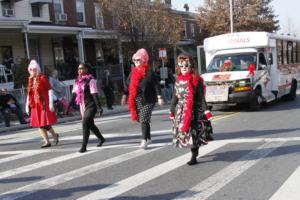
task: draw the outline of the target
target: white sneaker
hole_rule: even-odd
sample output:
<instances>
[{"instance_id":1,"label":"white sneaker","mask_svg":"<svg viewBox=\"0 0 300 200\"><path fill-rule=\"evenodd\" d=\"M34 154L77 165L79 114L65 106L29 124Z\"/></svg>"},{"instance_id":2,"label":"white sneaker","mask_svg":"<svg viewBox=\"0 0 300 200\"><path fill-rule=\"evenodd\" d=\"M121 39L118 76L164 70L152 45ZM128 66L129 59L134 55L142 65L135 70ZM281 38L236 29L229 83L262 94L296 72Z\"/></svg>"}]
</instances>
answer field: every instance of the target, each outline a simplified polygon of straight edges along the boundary
<instances>
[{"instance_id":1,"label":"white sneaker","mask_svg":"<svg viewBox=\"0 0 300 200\"><path fill-rule=\"evenodd\" d=\"M153 142L150 140L148 140L146 141L147 145L151 144Z\"/></svg>"},{"instance_id":2,"label":"white sneaker","mask_svg":"<svg viewBox=\"0 0 300 200\"><path fill-rule=\"evenodd\" d=\"M139 148L147 149L145 148L147 148L147 144L146 140L141 140L141 145L140 143Z\"/></svg>"}]
</instances>

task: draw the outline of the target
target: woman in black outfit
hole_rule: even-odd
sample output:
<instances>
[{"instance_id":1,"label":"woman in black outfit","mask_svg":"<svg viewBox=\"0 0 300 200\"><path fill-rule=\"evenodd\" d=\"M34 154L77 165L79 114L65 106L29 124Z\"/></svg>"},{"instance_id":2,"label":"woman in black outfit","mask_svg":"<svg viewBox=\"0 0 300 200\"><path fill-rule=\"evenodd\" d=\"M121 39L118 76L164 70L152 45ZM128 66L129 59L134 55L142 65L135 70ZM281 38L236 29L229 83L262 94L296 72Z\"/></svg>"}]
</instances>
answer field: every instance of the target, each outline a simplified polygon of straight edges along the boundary
<instances>
[{"instance_id":1,"label":"woman in black outfit","mask_svg":"<svg viewBox=\"0 0 300 200\"><path fill-rule=\"evenodd\" d=\"M94 121L95 114L97 113L97 109L100 113L101 117L103 110L99 101L97 88L95 79L92 75L88 73L88 69L84 64L80 64L78 68L78 77L75 82L73 86L72 97L69 106L68 111L70 107L74 102L80 106L80 110L82 118L83 134L83 140L81 149L78 152L83 153L87 151L86 149L90 133L90 129L94 133L99 140L98 147L102 146L105 141L105 139L95 124Z\"/></svg>"},{"instance_id":2,"label":"woman in black outfit","mask_svg":"<svg viewBox=\"0 0 300 200\"><path fill-rule=\"evenodd\" d=\"M139 147L146 149L151 142L150 125L151 117L154 106L157 101L159 105L163 105L163 100L161 96L161 92L159 83L154 73L150 68L148 64L149 57L147 51L144 49L140 49L133 55L132 60L135 65L130 74L128 80L129 86L123 95L121 104L125 105L128 95L128 101L129 107L133 121L138 121L141 125L142 135L142 139L141 143Z\"/></svg>"}]
</instances>

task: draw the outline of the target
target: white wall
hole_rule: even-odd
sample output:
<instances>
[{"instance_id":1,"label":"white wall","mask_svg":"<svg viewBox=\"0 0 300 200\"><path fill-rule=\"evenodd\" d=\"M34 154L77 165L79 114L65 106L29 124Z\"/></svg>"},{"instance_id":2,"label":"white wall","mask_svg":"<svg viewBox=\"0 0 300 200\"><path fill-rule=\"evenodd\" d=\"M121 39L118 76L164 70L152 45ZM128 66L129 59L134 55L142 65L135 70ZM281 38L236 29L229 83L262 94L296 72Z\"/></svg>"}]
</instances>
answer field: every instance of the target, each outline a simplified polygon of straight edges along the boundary
<instances>
[{"instance_id":1,"label":"white wall","mask_svg":"<svg viewBox=\"0 0 300 200\"><path fill-rule=\"evenodd\" d=\"M41 17L32 17L32 11L31 7L30 0L23 0L15 3L15 14L16 18L21 19L33 21L39 21L48 22L50 21L49 8L49 4L41 4Z\"/></svg>"}]
</instances>

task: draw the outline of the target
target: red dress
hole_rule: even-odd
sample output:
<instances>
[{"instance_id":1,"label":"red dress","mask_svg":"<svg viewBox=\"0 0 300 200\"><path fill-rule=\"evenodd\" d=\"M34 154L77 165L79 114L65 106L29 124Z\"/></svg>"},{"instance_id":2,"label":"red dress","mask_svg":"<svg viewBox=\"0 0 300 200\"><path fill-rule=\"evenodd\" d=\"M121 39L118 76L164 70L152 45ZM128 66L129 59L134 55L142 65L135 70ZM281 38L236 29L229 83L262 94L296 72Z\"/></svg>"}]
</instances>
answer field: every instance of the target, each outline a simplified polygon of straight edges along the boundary
<instances>
[{"instance_id":1,"label":"red dress","mask_svg":"<svg viewBox=\"0 0 300 200\"><path fill-rule=\"evenodd\" d=\"M54 124L57 122L57 118L55 112L51 112L49 109L49 99L48 92L51 88L51 86L48 79L45 75L38 75L35 79L31 78L28 79L28 89L29 103L31 116L30 125L33 127L40 127Z\"/></svg>"}]
</instances>

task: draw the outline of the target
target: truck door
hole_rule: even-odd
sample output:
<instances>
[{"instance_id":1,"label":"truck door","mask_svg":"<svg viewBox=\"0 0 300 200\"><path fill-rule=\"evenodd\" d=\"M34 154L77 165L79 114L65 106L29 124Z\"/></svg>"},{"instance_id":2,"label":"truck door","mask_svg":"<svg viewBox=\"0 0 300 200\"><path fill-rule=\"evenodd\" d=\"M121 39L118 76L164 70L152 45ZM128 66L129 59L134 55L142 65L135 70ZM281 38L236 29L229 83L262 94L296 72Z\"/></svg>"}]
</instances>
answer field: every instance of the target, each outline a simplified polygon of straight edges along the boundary
<instances>
[{"instance_id":1,"label":"truck door","mask_svg":"<svg viewBox=\"0 0 300 200\"><path fill-rule=\"evenodd\" d=\"M203 45L199 45L201 46L197 46L197 54L198 70L201 75L202 74L206 72L206 62L205 53Z\"/></svg>"},{"instance_id":2,"label":"truck door","mask_svg":"<svg viewBox=\"0 0 300 200\"><path fill-rule=\"evenodd\" d=\"M258 70L259 74L258 79L259 82L262 87L262 95L268 103L272 98L273 101L273 94L271 91L271 78L270 73L271 67L268 63L263 52L260 52L258 56Z\"/></svg>"}]
</instances>

